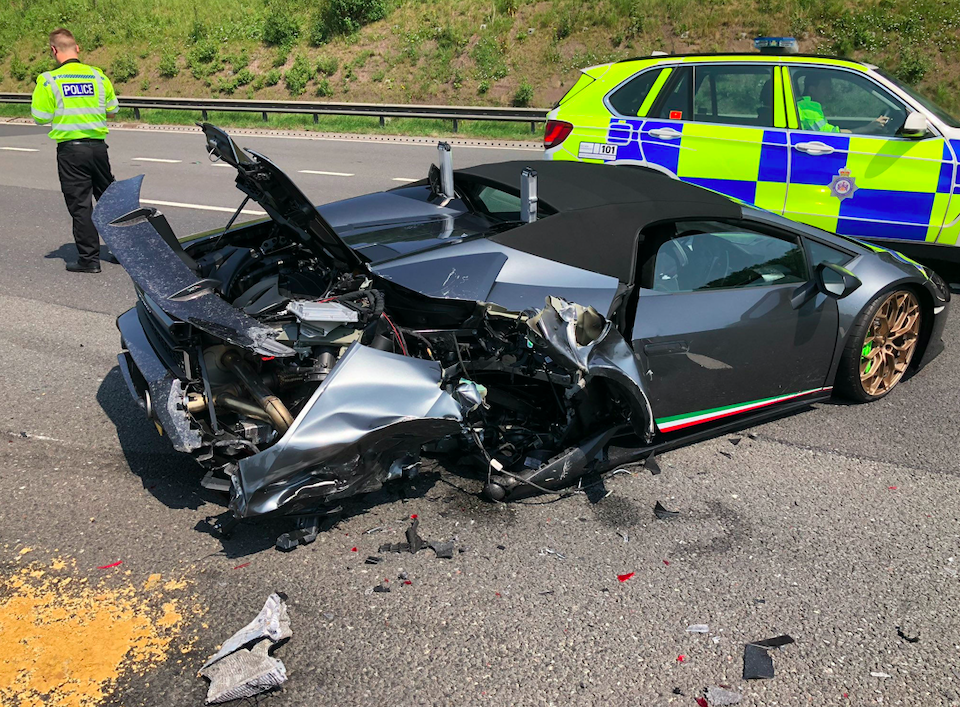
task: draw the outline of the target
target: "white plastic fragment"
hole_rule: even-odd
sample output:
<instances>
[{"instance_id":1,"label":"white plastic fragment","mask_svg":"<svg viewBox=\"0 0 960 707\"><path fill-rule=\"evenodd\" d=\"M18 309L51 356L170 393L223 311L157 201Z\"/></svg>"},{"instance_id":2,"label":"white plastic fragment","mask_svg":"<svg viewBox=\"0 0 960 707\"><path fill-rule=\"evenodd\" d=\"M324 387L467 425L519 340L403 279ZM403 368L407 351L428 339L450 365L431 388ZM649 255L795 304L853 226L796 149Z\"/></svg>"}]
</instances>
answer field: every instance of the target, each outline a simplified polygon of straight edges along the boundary
<instances>
[{"instance_id":1,"label":"white plastic fragment","mask_svg":"<svg viewBox=\"0 0 960 707\"><path fill-rule=\"evenodd\" d=\"M254 620L227 640L218 652L209 658L200 670L200 675L211 680L206 700L208 705L252 696L278 686L286 680L285 667L281 661L268 655L269 649L277 642L292 636L285 600L274 592L268 597L262 610Z\"/></svg>"},{"instance_id":2,"label":"white plastic fragment","mask_svg":"<svg viewBox=\"0 0 960 707\"><path fill-rule=\"evenodd\" d=\"M888 678L893 677L889 674L884 672L872 672L869 674L873 677L882 678Z\"/></svg>"},{"instance_id":3,"label":"white plastic fragment","mask_svg":"<svg viewBox=\"0 0 960 707\"><path fill-rule=\"evenodd\" d=\"M742 699L742 695L738 692L724 689L719 687L712 686L707 689L706 697L708 704L712 707L721 707L740 703Z\"/></svg>"},{"instance_id":4,"label":"white plastic fragment","mask_svg":"<svg viewBox=\"0 0 960 707\"><path fill-rule=\"evenodd\" d=\"M709 633L709 628L707 624L694 624L687 627L686 630L687 632L698 633Z\"/></svg>"}]
</instances>

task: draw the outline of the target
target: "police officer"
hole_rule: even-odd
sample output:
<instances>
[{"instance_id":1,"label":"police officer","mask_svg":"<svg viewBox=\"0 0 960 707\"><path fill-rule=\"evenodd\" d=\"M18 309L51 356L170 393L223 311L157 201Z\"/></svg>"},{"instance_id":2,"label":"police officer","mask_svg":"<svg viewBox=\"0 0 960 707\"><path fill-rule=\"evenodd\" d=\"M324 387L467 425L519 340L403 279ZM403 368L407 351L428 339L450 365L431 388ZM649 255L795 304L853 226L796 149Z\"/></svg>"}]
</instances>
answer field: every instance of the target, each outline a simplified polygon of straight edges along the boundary
<instances>
[{"instance_id":1,"label":"police officer","mask_svg":"<svg viewBox=\"0 0 960 707\"><path fill-rule=\"evenodd\" d=\"M804 75L804 94L797 104L801 130L805 130L838 133L851 133L849 129L842 129L829 123L824 114L822 104L833 99L834 93L830 76L823 72L813 71ZM890 118L885 113L856 131L861 134L873 134L882 132Z\"/></svg>"},{"instance_id":2,"label":"police officer","mask_svg":"<svg viewBox=\"0 0 960 707\"><path fill-rule=\"evenodd\" d=\"M107 132L107 117L118 113L118 103L112 84L100 69L79 62L79 48L72 33L60 27L49 34L50 49L59 66L55 70L39 75L32 99L31 111L36 124L53 123L48 136L57 142L58 173L67 208L73 220L73 233L79 254L78 262L66 264L69 272L100 273L100 238L92 220L92 196L98 199L114 180L109 161L105 139Z\"/></svg>"}]
</instances>

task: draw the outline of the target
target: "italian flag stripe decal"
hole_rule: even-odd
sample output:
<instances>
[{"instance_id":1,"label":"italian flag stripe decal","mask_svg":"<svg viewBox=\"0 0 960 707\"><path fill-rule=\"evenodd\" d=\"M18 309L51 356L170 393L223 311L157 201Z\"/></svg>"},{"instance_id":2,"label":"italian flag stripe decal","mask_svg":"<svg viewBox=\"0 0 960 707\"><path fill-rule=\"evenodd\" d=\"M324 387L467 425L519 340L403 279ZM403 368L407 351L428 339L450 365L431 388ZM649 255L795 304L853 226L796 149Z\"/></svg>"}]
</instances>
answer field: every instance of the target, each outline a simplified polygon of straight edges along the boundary
<instances>
[{"instance_id":1,"label":"italian flag stripe decal","mask_svg":"<svg viewBox=\"0 0 960 707\"><path fill-rule=\"evenodd\" d=\"M685 414L657 419L656 424L661 432L675 431L690 426L709 422L726 417L758 409L793 399L817 393L830 391L833 387L822 387L791 394L773 397L745 403L711 409L689 414Z\"/></svg>"}]
</instances>

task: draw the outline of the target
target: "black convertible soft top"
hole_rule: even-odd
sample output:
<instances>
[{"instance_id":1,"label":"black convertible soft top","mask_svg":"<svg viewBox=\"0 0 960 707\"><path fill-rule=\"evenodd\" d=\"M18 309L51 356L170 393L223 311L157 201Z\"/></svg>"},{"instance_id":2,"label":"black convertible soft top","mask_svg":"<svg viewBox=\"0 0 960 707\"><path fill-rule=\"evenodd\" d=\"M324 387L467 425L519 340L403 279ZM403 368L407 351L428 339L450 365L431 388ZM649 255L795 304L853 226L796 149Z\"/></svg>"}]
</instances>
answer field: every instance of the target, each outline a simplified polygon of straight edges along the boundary
<instances>
[{"instance_id":1,"label":"black convertible soft top","mask_svg":"<svg viewBox=\"0 0 960 707\"><path fill-rule=\"evenodd\" d=\"M471 181L488 185L509 193L520 195L520 173L527 166L536 170L538 177L537 191L540 202L557 213L491 237L497 243L545 258L614 277L625 283L633 283L639 232L655 222L691 218L739 219L742 214L741 205L722 195L672 178L649 168L622 165L614 166L564 161L529 160L494 163L456 170L456 182Z\"/></svg>"}]
</instances>

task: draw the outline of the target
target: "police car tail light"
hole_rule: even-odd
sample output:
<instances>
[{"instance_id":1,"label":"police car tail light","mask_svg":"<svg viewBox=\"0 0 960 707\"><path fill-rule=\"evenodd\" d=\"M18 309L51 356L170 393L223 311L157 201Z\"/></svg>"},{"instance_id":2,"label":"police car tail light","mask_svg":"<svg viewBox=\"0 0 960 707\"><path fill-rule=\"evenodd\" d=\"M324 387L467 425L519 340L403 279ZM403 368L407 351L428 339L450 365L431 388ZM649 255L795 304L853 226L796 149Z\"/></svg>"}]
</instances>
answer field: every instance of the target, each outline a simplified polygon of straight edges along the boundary
<instances>
[{"instance_id":1,"label":"police car tail light","mask_svg":"<svg viewBox=\"0 0 960 707\"><path fill-rule=\"evenodd\" d=\"M544 144L544 149L550 149L559 145L569 136L573 129L573 124L564 121L548 120L545 127Z\"/></svg>"}]
</instances>

